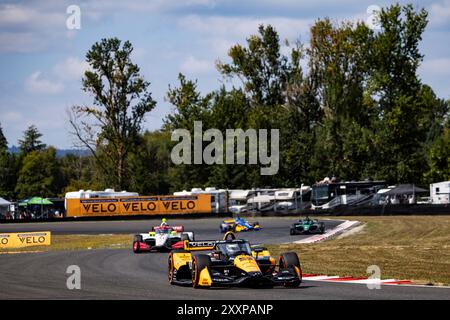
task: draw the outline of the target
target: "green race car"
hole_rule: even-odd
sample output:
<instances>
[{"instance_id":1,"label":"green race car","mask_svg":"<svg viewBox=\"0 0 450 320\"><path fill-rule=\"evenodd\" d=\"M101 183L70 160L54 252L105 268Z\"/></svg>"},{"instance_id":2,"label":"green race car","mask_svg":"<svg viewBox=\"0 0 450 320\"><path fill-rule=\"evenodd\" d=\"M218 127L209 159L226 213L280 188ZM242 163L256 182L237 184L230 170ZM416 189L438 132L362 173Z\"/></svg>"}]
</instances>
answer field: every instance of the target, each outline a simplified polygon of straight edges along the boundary
<instances>
[{"instance_id":1,"label":"green race car","mask_svg":"<svg viewBox=\"0 0 450 320\"><path fill-rule=\"evenodd\" d=\"M290 235L307 234L323 234L325 231L325 226L324 222L319 221L316 219L311 219L308 217L304 219L301 219L297 222L292 225L290 229Z\"/></svg>"}]
</instances>

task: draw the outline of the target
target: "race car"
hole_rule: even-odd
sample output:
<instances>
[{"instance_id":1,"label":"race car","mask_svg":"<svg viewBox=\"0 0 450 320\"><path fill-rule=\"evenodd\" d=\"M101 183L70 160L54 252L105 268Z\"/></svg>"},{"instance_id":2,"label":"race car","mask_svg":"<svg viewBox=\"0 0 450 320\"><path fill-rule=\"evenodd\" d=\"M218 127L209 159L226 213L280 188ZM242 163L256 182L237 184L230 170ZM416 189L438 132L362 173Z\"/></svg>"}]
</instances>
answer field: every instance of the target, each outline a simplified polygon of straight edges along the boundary
<instances>
[{"instance_id":1,"label":"race car","mask_svg":"<svg viewBox=\"0 0 450 320\"><path fill-rule=\"evenodd\" d=\"M152 227L152 231L147 233L135 234L133 241L133 252L135 253L160 251L171 251L172 249L183 248L183 241L186 240L195 241L194 232L184 232L184 226L169 226L163 225L159 226Z\"/></svg>"},{"instance_id":2,"label":"race car","mask_svg":"<svg viewBox=\"0 0 450 320\"><path fill-rule=\"evenodd\" d=\"M266 248L258 246L251 246L247 240L225 237L224 240L214 241L184 241L184 250L174 250L169 254L168 265L168 279L170 284L191 286L195 288L226 287L236 286L253 287L272 287L278 285L289 287L298 287L302 280L302 273L299 258L295 252L288 252L281 254L277 263ZM210 251L209 254L191 254L195 251Z\"/></svg>"},{"instance_id":3,"label":"race car","mask_svg":"<svg viewBox=\"0 0 450 320\"><path fill-rule=\"evenodd\" d=\"M230 231L235 232L256 231L260 230L261 228L259 222L255 222L251 223L244 219L239 217L234 218L236 219L229 219L223 220L221 224L220 225L220 229L221 233L225 233Z\"/></svg>"},{"instance_id":4,"label":"race car","mask_svg":"<svg viewBox=\"0 0 450 320\"><path fill-rule=\"evenodd\" d=\"M312 234L314 233L319 234L323 234L325 231L325 226L324 222L321 222L315 219L313 220L308 217L305 219L301 219L297 222L292 225L290 229L290 235L307 234Z\"/></svg>"}]
</instances>

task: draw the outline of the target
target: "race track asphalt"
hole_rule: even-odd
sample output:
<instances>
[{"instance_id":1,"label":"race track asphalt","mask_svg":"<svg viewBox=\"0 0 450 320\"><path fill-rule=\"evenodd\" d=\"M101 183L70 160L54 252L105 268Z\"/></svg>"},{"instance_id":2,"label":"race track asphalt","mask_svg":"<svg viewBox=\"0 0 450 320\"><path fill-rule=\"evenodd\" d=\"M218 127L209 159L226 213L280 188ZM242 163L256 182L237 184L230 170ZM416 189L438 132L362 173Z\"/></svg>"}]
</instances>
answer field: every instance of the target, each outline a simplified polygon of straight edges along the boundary
<instances>
[{"instance_id":1,"label":"race track asphalt","mask_svg":"<svg viewBox=\"0 0 450 320\"><path fill-rule=\"evenodd\" d=\"M370 290L365 285L355 284L304 281L298 289L275 288L271 289L219 288L204 290L170 285L167 280L167 253L133 254L131 249L112 249L69 251L56 251L20 254L0 254L0 299L182 299L186 300L205 299L287 299L427 299L450 299L450 289L444 288L399 286L382 286L380 290ZM158 221L155 220L91 221L0 225L0 232L17 232L49 230L56 234L111 234L145 232ZM253 243L280 243L293 241L305 236L289 236L288 227L296 218L257 218L264 229L258 232L241 233L239 237L248 239ZM172 225L183 224L187 230L194 230L198 239L217 239L221 237L218 227L221 219L192 219L168 220ZM81 290L69 290L65 285L70 274L65 273L70 265L79 265L81 272ZM327 221L327 229L338 225L341 221Z\"/></svg>"},{"instance_id":2,"label":"race track asphalt","mask_svg":"<svg viewBox=\"0 0 450 320\"><path fill-rule=\"evenodd\" d=\"M231 288L197 289L170 285L167 280L167 254L160 253L150 254L133 254L131 250L123 249L119 250L90 250L66 252L60 251L28 254L0 255L0 299L171 299L185 300L206 299L226 299L251 300L281 299L285 300L296 299L404 299L450 299L450 289L442 288L391 286L383 286L378 290L369 290L365 285L357 284L332 283L304 281L300 287L295 289L280 288L266 289ZM67 290L66 281L69 276L66 271L69 265L76 265L80 267L81 273L81 290Z\"/></svg>"},{"instance_id":3,"label":"race track asphalt","mask_svg":"<svg viewBox=\"0 0 450 320\"><path fill-rule=\"evenodd\" d=\"M13 224L0 224L0 232L50 231L54 234L129 234L148 232L154 224L159 226L160 220L153 219L149 220L132 220L110 221L78 221L56 222L33 223ZM295 217L259 217L257 218L248 218L250 222L258 221L262 227L261 231L240 233L240 235L253 243L280 243L291 242L308 236L306 235L289 236L289 226L297 220ZM214 240L218 239L222 236L219 231L219 226L223 218L202 218L200 219L168 219L169 225L184 225L186 231L194 231L196 239ZM326 229L330 229L335 227L343 221L336 220L324 220Z\"/></svg>"}]
</instances>

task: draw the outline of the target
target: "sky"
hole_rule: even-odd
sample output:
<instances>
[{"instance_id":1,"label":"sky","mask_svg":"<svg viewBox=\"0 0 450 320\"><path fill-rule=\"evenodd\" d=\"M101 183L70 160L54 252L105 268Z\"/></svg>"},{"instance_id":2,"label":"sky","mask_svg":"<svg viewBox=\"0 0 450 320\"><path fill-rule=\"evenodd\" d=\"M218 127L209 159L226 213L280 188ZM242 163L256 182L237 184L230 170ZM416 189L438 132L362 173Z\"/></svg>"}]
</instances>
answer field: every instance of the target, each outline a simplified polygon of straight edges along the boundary
<instances>
[{"instance_id":1,"label":"sky","mask_svg":"<svg viewBox=\"0 0 450 320\"><path fill-rule=\"evenodd\" d=\"M177 86L178 73L184 73L188 79L197 79L199 88L202 93L217 89L223 84L230 84L216 71L215 64L218 60L228 62L227 52L231 46L237 43L244 44L247 37L256 33L259 24L272 24L278 31L282 40L308 42L309 27L319 18L330 17L333 21L352 20L370 21L370 6L386 7L394 2L373 0L318 0L312 1L290 0L185 0L151 0L119 1L115 0L81 1L70 0L8 1L0 0L0 123L10 146L15 145L29 125L35 124L43 135L43 142L61 149L72 148L76 141L70 133L67 111L72 105L91 105L94 98L82 90L81 79L86 68L85 55L92 45L103 38L114 37L131 41L134 47L133 62L138 64L145 79L151 83L150 90L158 106L145 117L144 129L153 130L159 129L166 114L174 109L165 99L169 85ZM450 99L450 0L431 0L427 1L398 1L402 4L411 2L415 8L426 8L429 13L429 23L421 44L421 51L425 56L418 73L424 83L429 84L440 98ZM80 28L67 27L67 20L72 21L74 11L69 10L73 4L80 9Z\"/></svg>"}]
</instances>

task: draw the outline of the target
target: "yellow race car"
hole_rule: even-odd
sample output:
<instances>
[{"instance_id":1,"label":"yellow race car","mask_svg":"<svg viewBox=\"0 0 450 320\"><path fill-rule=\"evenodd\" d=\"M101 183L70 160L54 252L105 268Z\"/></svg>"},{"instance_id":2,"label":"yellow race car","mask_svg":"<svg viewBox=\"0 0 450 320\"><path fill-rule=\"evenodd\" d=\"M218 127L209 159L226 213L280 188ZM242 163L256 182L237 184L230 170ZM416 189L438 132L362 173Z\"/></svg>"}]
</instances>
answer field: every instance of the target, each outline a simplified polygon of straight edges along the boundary
<instances>
[{"instance_id":1,"label":"yellow race car","mask_svg":"<svg viewBox=\"0 0 450 320\"><path fill-rule=\"evenodd\" d=\"M234 234L227 233L222 241L184 241L184 250L174 250L169 254L168 265L168 279L171 284L191 286L195 288L206 288L218 286L272 287L276 285L281 285L287 287L298 287L302 280L302 273L298 255L294 252L287 252L280 255L277 263L266 248L258 246L251 246L247 240L236 239ZM197 251L210 251L206 254L192 254Z\"/></svg>"}]
</instances>

